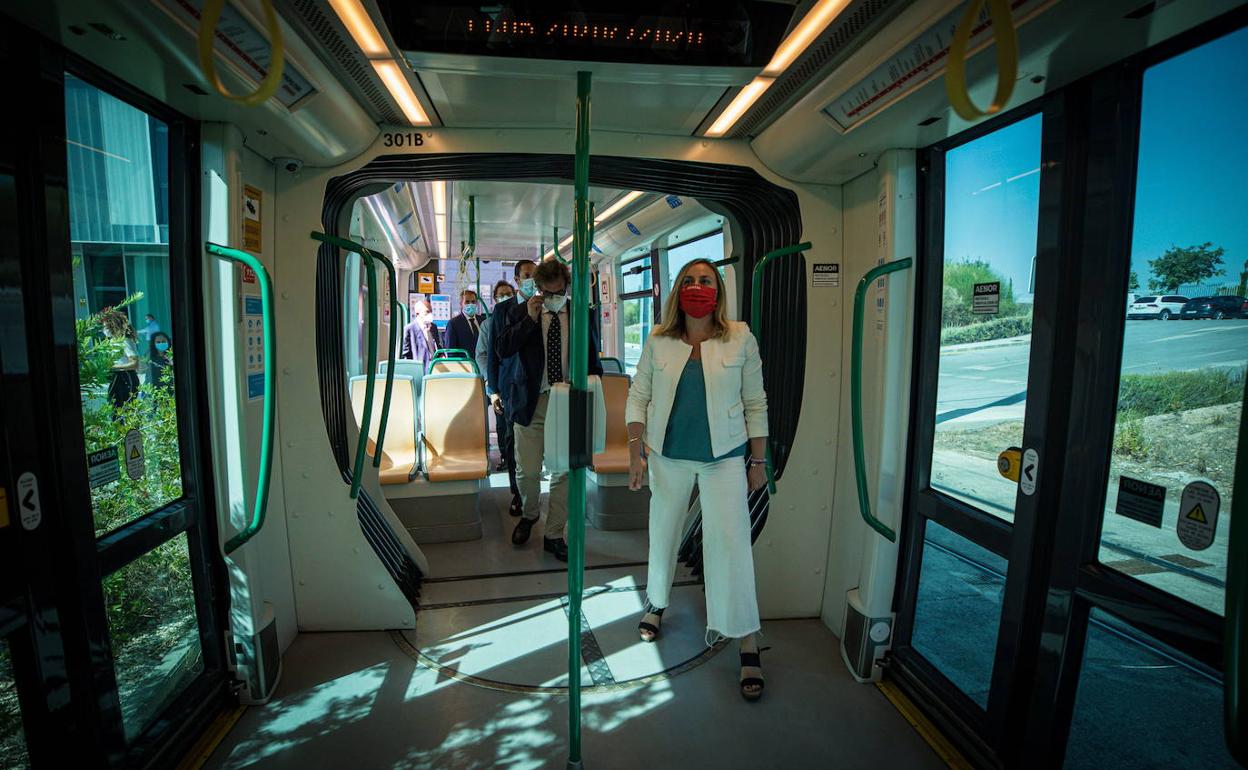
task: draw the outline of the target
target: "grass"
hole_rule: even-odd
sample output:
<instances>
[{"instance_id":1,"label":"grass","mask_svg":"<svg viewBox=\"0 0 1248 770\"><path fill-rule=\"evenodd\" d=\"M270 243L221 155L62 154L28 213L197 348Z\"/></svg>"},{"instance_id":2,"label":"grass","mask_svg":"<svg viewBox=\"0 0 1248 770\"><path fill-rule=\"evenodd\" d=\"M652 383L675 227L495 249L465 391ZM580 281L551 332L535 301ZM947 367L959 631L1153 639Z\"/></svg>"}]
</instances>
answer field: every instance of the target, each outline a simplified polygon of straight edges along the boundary
<instances>
[{"instance_id":1,"label":"grass","mask_svg":"<svg viewBox=\"0 0 1248 770\"><path fill-rule=\"evenodd\" d=\"M1218 368L1208 368L1199 370L1168 372L1159 374L1125 375L1121 378L1118 409L1121 423L1124 412L1132 418L1171 413L1240 401L1243 395L1244 371Z\"/></svg>"},{"instance_id":2,"label":"grass","mask_svg":"<svg viewBox=\"0 0 1248 770\"><path fill-rule=\"evenodd\" d=\"M1032 317L1028 315L999 318L984 322L943 328L941 332L941 345L950 345L1001 339L1029 334L1032 328Z\"/></svg>"}]
</instances>

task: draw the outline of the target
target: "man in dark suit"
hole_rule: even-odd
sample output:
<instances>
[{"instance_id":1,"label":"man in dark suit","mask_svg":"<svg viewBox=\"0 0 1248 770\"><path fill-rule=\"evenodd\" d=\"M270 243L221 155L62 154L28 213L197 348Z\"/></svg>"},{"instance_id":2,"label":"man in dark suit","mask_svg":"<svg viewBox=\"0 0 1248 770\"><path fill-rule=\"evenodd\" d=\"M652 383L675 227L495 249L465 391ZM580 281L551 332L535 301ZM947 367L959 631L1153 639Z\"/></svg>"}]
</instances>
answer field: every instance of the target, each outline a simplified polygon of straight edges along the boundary
<instances>
[{"instance_id":1,"label":"man in dark suit","mask_svg":"<svg viewBox=\"0 0 1248 770\"><path fill-rule=\"evenodd\" d=\"M503 365L511 368L500 392L514 422L516 469L524 510L512 536L513 544L522 545L529 539L532 527L540 515L540 479L544 456L544 430L549 390L553 385L570 379L569 357L570 335L568 297L570 274L566 265L556 259L542 262L533 273L534 282L541 293L527 293L521 280L522 299L504 306L506 323L496 326L498 354ZM560 560L567 561L567 546L564 536L568 513L568 490L566 474L551 474L549 508L542 546ZM602 374L598 353L599 344L591 316L584 318L589 333L588 370L590 374Z\"/></svg>"},{"instance_id":2,"label":"man in dark suit","mask_svg":"<svg viewBox=\"0 0 1248 770\"><path fill-rule=\"evenodd\" d=\"M434 324L430 305L422 300L415 304L415 318L405 327L401 353L402 358L418 360L422 362L422 368L426 369L434 354L442 346L439 331Z\"/></svg>"},{"instance_id":3,"label":"man in dark suit","mask_svg":"<svg viewBox=\"0 0 1248 770\"><path fill-rule=\"evenodd\" d=\"M480 317L478 299L476 292L471 290L464 290L460 296L460 302L461 312L453 317L448 321L446 340L448 348L466 350L470 356L474 356L480 331Z\"/></svg>"}]
</instances>

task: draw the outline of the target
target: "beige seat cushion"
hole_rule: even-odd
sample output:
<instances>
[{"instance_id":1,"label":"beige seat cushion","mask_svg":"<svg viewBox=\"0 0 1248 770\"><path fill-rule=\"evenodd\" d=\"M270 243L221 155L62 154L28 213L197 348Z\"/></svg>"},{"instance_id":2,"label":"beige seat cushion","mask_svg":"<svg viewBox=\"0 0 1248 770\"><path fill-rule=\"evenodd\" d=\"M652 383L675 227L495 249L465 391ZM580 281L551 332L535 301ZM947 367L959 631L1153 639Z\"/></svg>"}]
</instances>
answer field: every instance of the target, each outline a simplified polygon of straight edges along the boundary
<instances>
[{"instance_id":1,"label":"beige seat cushion","mask_svg":"<svg viewBox=\"0 0 1248 770\"><path fill-rule=\"evenodd\" d=\"M606 444L604 451L593 456L593 471L600 473L629 473L629 452L627 426L625 418L625 406L628 398L629 380L626 375L605 373L601 378L607 417Z\"/></svg>"},{"instance_id":2,"label":"beige seat cushion","mask_svg":"<svg viewBox=\"0 0 1248 770\"><path fill-rule=\"evenodd\" d=\"M392 394L381 464L379 470L379 479L382 484L406 484L415 475L418 459L415 416L416 402L414 385L411 378L396 374ZM385 376L380 374L375 377L373 412L369 428L368 451L371 457L376 455L376 441L381 419L381 410L384 400ZM366 384L365 377L352 378L351 391L353 412L358 426L362 418Z\"/></svg>"},{"instance_id":3,"label":"beige seat cushion","mask_svg":"<svg viewBox=\"0 0 1248 770\"><path fill-rule=\"evenodd\" d=\"M422 423L424 427L425 475L431 481L453 481L485 478L488 474L488 456L486 444L486 405L483 380L476 376L432 373L425 378L422 402Z\"/></svg>"}]
</instances>

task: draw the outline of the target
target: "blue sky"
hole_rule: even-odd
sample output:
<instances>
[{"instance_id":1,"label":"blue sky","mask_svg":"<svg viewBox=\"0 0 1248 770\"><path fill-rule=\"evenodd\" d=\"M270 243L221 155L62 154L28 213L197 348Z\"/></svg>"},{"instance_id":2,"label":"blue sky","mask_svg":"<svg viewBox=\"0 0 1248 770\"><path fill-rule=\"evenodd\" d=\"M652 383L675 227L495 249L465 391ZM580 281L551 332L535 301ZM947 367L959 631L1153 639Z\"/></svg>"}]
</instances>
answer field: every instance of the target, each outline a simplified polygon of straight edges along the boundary
<instances>
[{"instance_id":1,"label":"blue sky","mask_svg":"<svg viewBox=\"0 0 1248 770\"><path fill-rule=\"evenodd\" d=\"M1243 76L1248 70L1248 28L1156 65L1145 73L1145 82L1131 263L1145 291L1150 273L1148 263L1173 245L1186 246L1209 242L1225 248L1223 277L1212 279L1213 284L1238 281L1238 271L1248 257L1248 107ZM1037 232L1039 183L1038 167L1040 158L1041 120L1038 114L947 153L945 259L956 262L968 257L988 260L1005 278L1013 279L1016 297L1026 301Z\"/></svg>"}]
</instances>

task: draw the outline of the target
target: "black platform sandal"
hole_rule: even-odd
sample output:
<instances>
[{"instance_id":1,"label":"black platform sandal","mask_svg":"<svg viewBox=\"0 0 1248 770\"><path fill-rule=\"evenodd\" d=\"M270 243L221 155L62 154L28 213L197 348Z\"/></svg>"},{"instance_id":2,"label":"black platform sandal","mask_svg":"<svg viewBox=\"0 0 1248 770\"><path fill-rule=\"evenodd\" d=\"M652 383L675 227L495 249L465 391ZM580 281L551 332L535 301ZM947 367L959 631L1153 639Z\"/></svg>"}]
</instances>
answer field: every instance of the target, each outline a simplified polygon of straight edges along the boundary
<instances>
[{"instance_id":1,"label":"black platform sandal","mask_svg":"<svg viewBox=\"0 0 1248 770\"><path fill-rule=\"evenodd\" d=\"M647 642L653 642L658 638L660 631L659 626L643 621L638 624L639 635L642 641ZM661 618L665 608L656 608L647 603L645 615L652 614Z\"/></svg>"},{"instance_id":2,"label":"black platform sandal","mask_svg":"<svg viewBox=\"0 0 1248 770\"><path fill-rule=\"evenodd\" d=\"M747 677L740 681L741 696L746 700L752 702L758 701L761 697L765 683L761 677ZM761 653L771 648L764 647L755 652L739 652L741 668L752 667L761 669ZM746 689L750 687L757 687L758 689L752 692Z\"/></svg>"}]
</instances>

